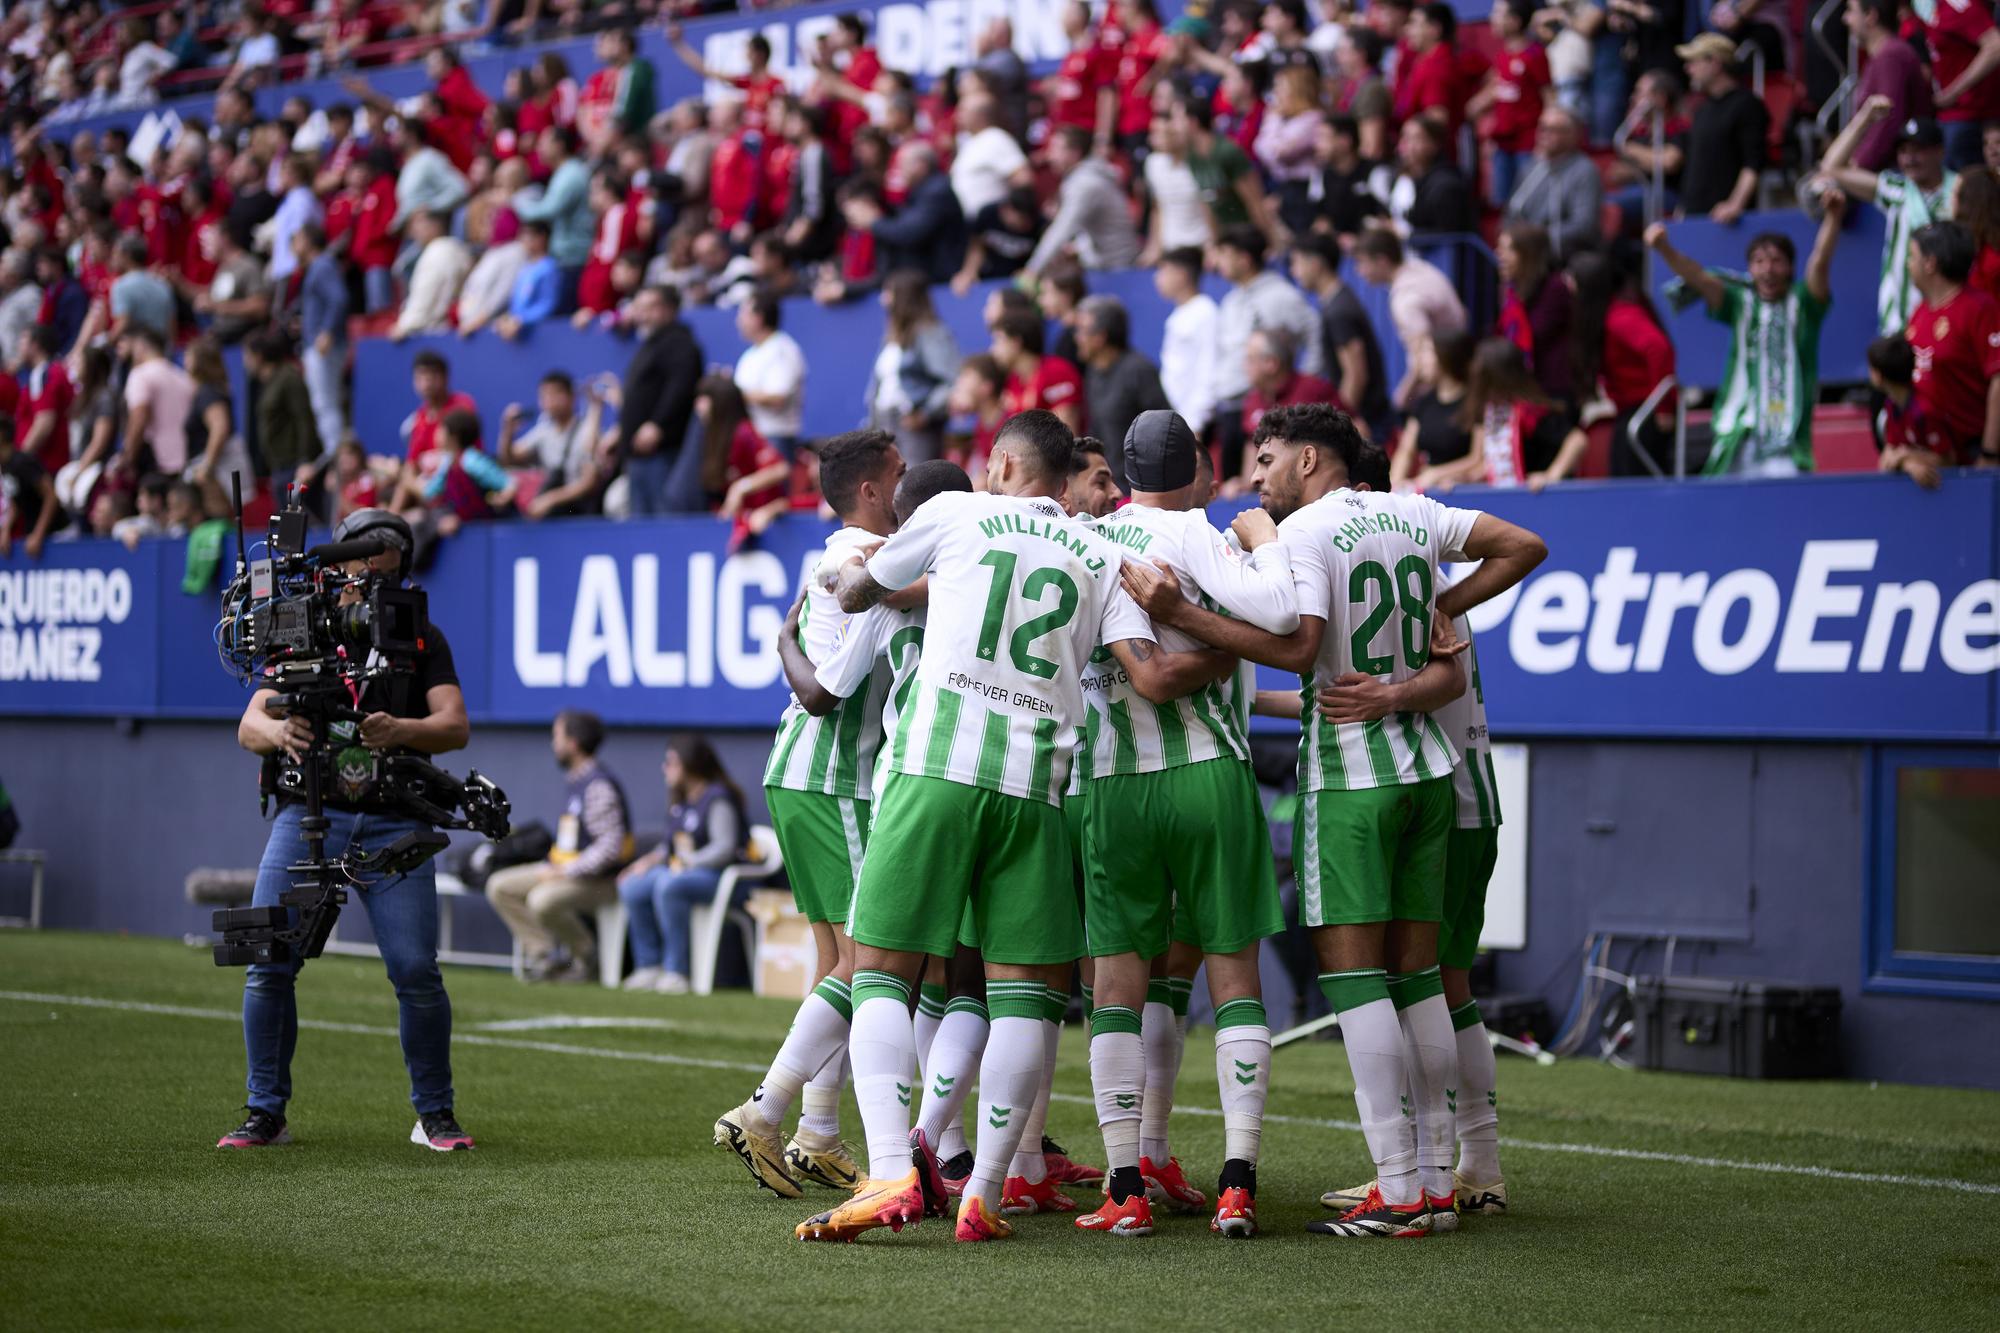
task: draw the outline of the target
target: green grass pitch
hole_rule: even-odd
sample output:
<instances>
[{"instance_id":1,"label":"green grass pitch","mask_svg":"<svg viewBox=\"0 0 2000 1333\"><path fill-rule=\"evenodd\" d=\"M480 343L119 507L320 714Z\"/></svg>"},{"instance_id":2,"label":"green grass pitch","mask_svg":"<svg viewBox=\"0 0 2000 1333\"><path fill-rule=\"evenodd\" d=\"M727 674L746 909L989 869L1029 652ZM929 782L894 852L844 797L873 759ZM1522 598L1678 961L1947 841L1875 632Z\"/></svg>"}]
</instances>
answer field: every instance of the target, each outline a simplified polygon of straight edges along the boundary
<instances>
[{"instance_id":1,"label":"green grass pitch","mask_svg":"<svg viewBox=\"0 0 2000 1333\"><path fill-rule=\"evenodd\" d=\"M940 1222L842 1247L797 1244L790 1228L833 1196L787 1202L753 1190L740 1164L709 1142L712 1118L744 1097L786 1028L791 1006L739 996L669 999L584 988L526 988L497 973L451 969L458 1111L480 1148L448 1156L414 1148L392 996L372 960L315 960L301 981L301 1036L290 1148L225 1154L210 1147L241 1104L240 975L169 941L0 932L0 1329L645 1327L794 1328L1194 1327L1968 1326L2000 1310L2000 1095L1851 1083L1766 1084L1631 1073L1579 1061L1545 1069L1502 1057L1502 1148L1516 1213L1420 1243L1328 1240L1303 1234L1322 1190L1368 1173L1339 1044L1321 1041L1278 1052L1261 1170L1260 1239L1224 1243L1198 1218L1169 1218L1145 1241L1081 1235L1062 1217L1023 1218L1009 1244L958 1247ZM1192 1179L1210 1187L1221 1146L1208 1031L1191 1034L1173 1132ZM1050 1130L1080 1158L1099 1159L1081 1030L1066 1031ZM640 1024L549 1030L494 1026L552 1015L641 1020ZM861 1138L850 1100L845 1131Z\"/></svg>"}]
</instances>

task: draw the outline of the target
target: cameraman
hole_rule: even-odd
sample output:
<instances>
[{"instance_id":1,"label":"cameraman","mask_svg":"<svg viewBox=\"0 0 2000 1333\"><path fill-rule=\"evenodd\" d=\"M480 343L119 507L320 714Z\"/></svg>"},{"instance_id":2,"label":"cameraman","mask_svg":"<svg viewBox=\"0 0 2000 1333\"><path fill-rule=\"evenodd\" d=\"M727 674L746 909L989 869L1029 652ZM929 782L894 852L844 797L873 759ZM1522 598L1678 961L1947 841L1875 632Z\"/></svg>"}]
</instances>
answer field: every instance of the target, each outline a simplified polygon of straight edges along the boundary
<instances>
[{"instance_id":1,"label":"cameraman","mask_svg":"<svg viewBox=\"0 0 2000 1333\"><path fill-rule=\"evenodd\" d=\"M473 1140L454 1120L450 1061L451 1009L437 962L438 921L434 870L429 861L403 874L353 886L368 918L400 1007L400 1034L418 1119L410 1141L439 1151L473 1148ZM331 729L336 771L346 749L431 755L463 748L470 729L448 642L435 625L426 623L413 674L369 681L361 696L361 723L338 722ZM260 1147L290 1142L284 1114L291 1091L290 1065L297 1038L295 978L303 959L250 966L246 979L243 1016L248 1066L246 1119L217 1143L218 1148ZM345 802L325 782L326 858L333 861L354 850L376 851L429 824ZM414 538L406 521L384 509L362 509L349 516L333 532L336 542L378 535L389 549L343 566L350 577L373 573L399 586L409 571ZM300 716L273 717L265 707L276 691L261 688L252 697L238 725L241 746L277 765L302 762L313 739L311 724ZM299 826L305 809L298 799L283 795L259 869L252 905L276 906L294 879L286 867L306 859L309 849ZM365 594L357 582L341 590L342 605L357 603Z\"/></svg>"}]
</instances>

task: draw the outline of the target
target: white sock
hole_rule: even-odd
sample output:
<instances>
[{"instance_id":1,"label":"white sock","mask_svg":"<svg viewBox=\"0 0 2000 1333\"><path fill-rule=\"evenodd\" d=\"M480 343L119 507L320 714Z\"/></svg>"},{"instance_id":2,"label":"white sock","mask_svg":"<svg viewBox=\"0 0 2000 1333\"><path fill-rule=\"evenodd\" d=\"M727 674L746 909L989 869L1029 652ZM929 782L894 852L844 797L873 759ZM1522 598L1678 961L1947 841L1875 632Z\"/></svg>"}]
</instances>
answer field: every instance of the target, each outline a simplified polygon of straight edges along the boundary
<instances>
[{"instance_id":1,"label":"white sock","mask_svg":"<svg viewBox=\"0 0 2000 1333\"><path fill-rule=\"evenodd\" d=\"M850 1025L845 1009L848 999L848 986L828 977L802 1002L790 1031L752 1102L752 1110L771 1128L776 1129L803 1088L823 1075L830 1067L835 1070L836 1110L837 1115L838 1071L849 1039ZM826 997L837 992L840 1007Z\"/></svg>"},{"instance_id":2,"label":"white sock","mask_svg":"<svg viewBox=\"0 0 2000 1333\"><path fill-rule=\"evenodd\" d=\"M1150 1001L1145 1004L1142 1016L1142 1039L1144 1048L1145 1070L1141 1126L1141 1153L1156 1165L1164 1166L1171 1155L1169 1144L1169 1122L1177 1079L1185 1047L1184 1027L1177 1023L1171 1006L1164 1002Z\"/></svg>"},{"instance_id":3,"label":"white sock","mask_svg":"<svg viewBox=\"0 0 2000 1333\"><path fill-rule=\"evenodd\" d=\"M974 1169L964 1188L966 1197L978 1196L990 1211L998 1213L1001 1188L1041 1087L1045 1048L1042 1019L1017 1015L995 1015L980 1068L980 1097L975 1106L977 1143Z\"/></svg>"},{"instance_id":4,"label":"white sock","mask_svg":"<svg viewBox=\"0 0 2000 1333\"><path fill-rule=\"evenodd\" d=\"M1143 1041L1139 1032L1140 1016L1125 1006L1099 1006L1091 1012L1089 1058L1097 1115L1107 1156L1106 1169L1137 1168L1142 1124L1142 1109L1147 1068Z\"/></svg>"},{"instance_id":5,"label":"white sock","mask_svg":"<svg viewBox=\"0 0 2000 1333\"><path fill-rule=\"evenodd\" d=\"M1225 1132L1225 1160L1244 1160L1254 1166L1258 1160L1270 1072L1271 1037L1261 1000L1245 998L1226 1002L1217 1008L1216 1067Z\"/></svg>"},{"instance_id":6,"label":"white sock","mask_svg":"<svg viewBox=\"0 0 2000 1333\"><path fill-rule=\"evenodd\" d=\"M1475 1001L1452 1012L1456 1041L1459 1079L1456 1130L1459 1146L1459 1171L1471 1182L1488 1185L1502 1179L1498 1150L1496 1062L1487 1030L1481 1021Z\"/></svg>"},{"instance_id":7,"label":"white sock","mask_svg":"<svg viewBox=\"0 0 2000 1333\"><path fill-rule=\"evenodd\" d=\"M1434 1196L1449 1196L1453 1189L1451 1170L1456 1134L1456 1046L1447 1005L1440 991L1399 1009L1398 1017L1407 1049L1407 1071L1415 1120L1417 1164L1423 1188Z\"/></svg>"},{"instance_id":8,"label":"white sock","mask_svg":"<svg viewBox=\"0 0 2000 1333\"><path fill-rule=\"evenodd\" d=\"M836 1060L829 1061L804 1087L801 1099L801 1112L798 1124L799 1130L830 1138L838 1138L841 1094L849 1073L849 1059L844 1047Z\"/></svg>"},{"instance_id":9,"label":"white sock","mask_svg":"<svg viewBox=\"0 0 2000 1333\"><path fill-rule=\"evenodd\" d=\"M1028 1117L1022 1126L1017 1148L1010 1163L1008 1175L1021 1177L1031 1184L1040 1183L1046 1176L1046 1166L1041 1145L1052 1088L1061 1031L1061 1023L1042 1020L1042 1033L1044 1054L1040 1084Z\"/></svg>"},{"instance_id":10,"label":"white sock","mask_svg":"<svg viewBox=\"0 0 2000 1333\"><path fill-rule=\"evenodd\" d=\"M906 998L881 993L882 983L877 982L864 992L863 974L856 974L857 999L850 1048L856 1096L865 1129L871 1179L890 1180L902 1177L913 1168L909 1140L911 1096L914 1088L914 1034Z\"/></svg>"},{"instance_id":11,"label":"white sock","mask_svg":"<svg viewBox=\"0 0 2000 1333\"><path fill-rule=\"evenodd\" d=\"M920 987L918 1006L914 1019L914 1028L920 1081L924 1079L929 1069L929 1052L945 1012L948 997L943 986L933 983L926 983Z\"/></svg>"},{"instance_id":12,"label":"white sock","mask_svg":"<svg viewBox=\"0 0 2000 1333\"><path fill-rule=\"evenodd\" d=\"M1421 1189L1418 1177L1414 1120L1405 1106L1407 1081L1404 1039L1393 1003L1386 996L1341 1013L1339 1023L1355 1083L1357 1108L1385 1201L1405 1205L1417 1200Z\"/></svg>"},{"instance_id":13,"label":"white sock","mask_svg":"<svg viewBox=\"0 0 2000 1333\"><path fill-rule=\"evenodd\" d=\"M987 1042L989 1025L984 1005L972 999L952 1000L932 1042L925 1078L919 1123L941 1160L948 1160L967 1150L961 1115Z\"/></svg>"}]
</instances>

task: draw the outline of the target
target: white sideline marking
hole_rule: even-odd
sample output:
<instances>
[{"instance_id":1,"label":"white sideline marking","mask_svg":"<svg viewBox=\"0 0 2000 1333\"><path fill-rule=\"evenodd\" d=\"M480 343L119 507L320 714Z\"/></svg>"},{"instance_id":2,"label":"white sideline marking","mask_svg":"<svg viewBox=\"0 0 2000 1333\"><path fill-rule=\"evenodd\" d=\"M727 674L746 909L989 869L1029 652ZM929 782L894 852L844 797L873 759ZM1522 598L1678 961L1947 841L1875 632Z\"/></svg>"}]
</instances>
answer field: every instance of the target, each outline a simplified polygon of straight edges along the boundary
<instances>
[{"instance_id":1,"label":"white sideline marking","mask_svg":"<svg viewBox=\"0 0 2000 1333\"><path fill-rule=\"evenodd\" d=\"M1536 1151L1867 1184L1937 1189L1974 1194L2000 1195L2000 1185L1940 1177L1850 1171L1811 1165L1749 1161L1660 1151L1502 1137L1501 1145L1514 1150ZM657 1052L643 1052L456 1032L452 1040L459 1044L636 1062L764 1074L767 1066ZM202 1008L48 993L0 991L0 1000L58 1005L163 1016L241 1022L240 1011ZM367 1036L398 1037L396 1028L301 1018L301 1029ZM1354 1132L1361 1131L1357 1121L1267 1113L1266 1122ZM1176 1111L1208 1118L1221 1118L1220 1109L1176 1103ZM1057 1093L1051 1099L1068 1104L1095 1106L1092 1098ZM632 1026L664 1020L607 1020L606 1026ZM571 1020L570 1026L585 1026L582 1020Z\"/></svg>"},{"instance_id":2,"label":"white sideline marking","mask_svg":"<svg viewBox=\"0 0 2000 1333\"><path fill-rule=\"evenodd\" d=\"M469 1025L479 1031L492 1032L522 1032L550 1030L627 1029L678 1032L701 1031L697 1026L658 1018L566 1015L548 1015L539 1017L485 1022Z\"/></svg>"}]
</instances>

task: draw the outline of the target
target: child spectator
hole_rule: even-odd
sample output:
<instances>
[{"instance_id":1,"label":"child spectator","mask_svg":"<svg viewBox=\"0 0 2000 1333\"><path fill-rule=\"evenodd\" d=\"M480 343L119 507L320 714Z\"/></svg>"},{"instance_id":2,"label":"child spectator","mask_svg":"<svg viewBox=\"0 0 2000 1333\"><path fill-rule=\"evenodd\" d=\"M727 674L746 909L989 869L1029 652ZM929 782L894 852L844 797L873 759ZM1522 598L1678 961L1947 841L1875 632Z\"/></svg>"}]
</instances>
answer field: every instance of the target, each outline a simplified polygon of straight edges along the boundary
<instances>
[{"instance_id":1,"label":"child spectator","mask_svg":"<svg viewBox=\"0 0 2000 1333\"><path fill-rule=\"evenodd\" d=\"M726 374L710 374L696 384L695 413L703 432L702 485L709 504L721 517L734 523L728 545L732 552L763 531L784 507L785 485L791 469L787 458L753 426L742 392Z\"/></svg>"},{"instance_id":2,"label":"child spectator","mask_svg":"<svg viewBox=\"0 0 2000 1333\"><path fill-rule=\"evenodd\" d=\"M1485 338L1476 348L1460 424L1473 433L1473 448L1451 479L1462 482L1479 481L1498 487L1522 487L1537 492L1569 475L1587 447L1587 437L1561 408L1543 392L1529 371L1520 347L1504 337Z\"/></svg>"},{"instance_id":3,"label":"child spectator","mask_svg":"<svg viewBox=\"0 0 2000 1333\"><path fill-rule=\"evenodd\" d=\"M1395 487L1437 492L1449 492L1471 448L1471 432L1461 419L1476 338L1461 330L1421 338L1413 355L1413 369L1423 387L1407 408L1392 460L1392 481Z\"/></svg>"},{"instance_id":4,"label":"child spectator","mask_svg":"<svg viewBox=\"0 0 2000 1333\"><path fill-rule=\"evenodd\" d=\"M1866 351L1870 385L1879 400L1870 420L1874 439L1879 455L1879 471L1908 476L1924 489L1936 489L1940 483L1939 458L1930 445L1925 413L1916 398L1913 380L1916 363L1915 352L1906 338L1899 334L1874 339Z\"/></svg>"},{"instance_id":5,"label":"child spectator","mask_svg":"<svg viewBox=\"0 0 2000 1333\"><path fill-rule=\"evenodd\" d=\"M437 433L440 462L422 488L423 505L436 513L437 529L442 536L453 536L465 522L488 520L511 507L515 486L514 478L480 447L481 425L472 410L454 410L446 415Z\"/></svg>"},{"instance_id":6,"label":"child spectator","mask_svg":"<svg viewBox=\"0 0 2000 1333\"><path fill-rule=\"evenodd\" d=\"M1075 434L1083 434L1083 388L1081 376L1074 364L1053 355L1044 355L1045 327L1039 315L1010 310L1002 315L992 330L992 358L1007 374L1002 402L1006 416L1033 409L1053 411Z\"/></svg>"},{"instance_id":7,"label":"child spectator","mask_svg":"<svg viewBox=\"0 0 2000 1333\"><path fill-rule=\"evenodd\" d=\"M967 444L962 451L953 450L975 480L982 476L995 439L1008 414L1004 402L1007 374L993 355L980 353L965 359L961 364L949 397L949 409L958 428L962 429Z\"/></svg>"}]
</instances>

